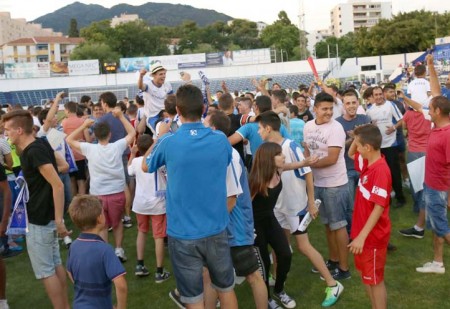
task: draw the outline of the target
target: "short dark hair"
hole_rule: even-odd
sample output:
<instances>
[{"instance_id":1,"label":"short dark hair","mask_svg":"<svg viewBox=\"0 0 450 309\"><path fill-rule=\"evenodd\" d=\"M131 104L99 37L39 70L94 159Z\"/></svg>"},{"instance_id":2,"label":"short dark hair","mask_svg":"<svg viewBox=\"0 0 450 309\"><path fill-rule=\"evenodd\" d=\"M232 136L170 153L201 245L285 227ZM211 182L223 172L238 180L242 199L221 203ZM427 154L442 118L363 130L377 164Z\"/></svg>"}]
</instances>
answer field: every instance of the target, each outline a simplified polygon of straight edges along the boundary
<instances>
[{"instance_id":1,"label":"short dark hair","mask_svg":"<svg viewBox=\"0 0 450 309\"><path fill-rule=\"evenodd\" d=\"M450 100L443 96L437 96L433 98L430 103L433 107L435 109L437 109L438 108L443 116L449 117L450 111Z\"/></svg>"},{"instance_id":2,"label":"short dark hair","mask_svg":"<svg viewBox=\"0 0 450 309\"><path fill-rule=\"evenodd\" d=\"M219 98L218 103L219 109L223 111L230 110L228 109L232 108L234 101L233 97L229 93L225 93Z\"/></svg>"},{"instance_id":3,"label":"short dark hair","mask_svg":"<svg viewBox=\"0 0 450 309\"><path fill-rule=\"evenodd\" d=\"M354 88L350 88L346 90L342 93L342 97L351 96L356 96L354 97L358 98L358 94L356 90Z\"/></svg>"},{"instance_id":4,"label":"short dark hair","mask_svg":"<svg viewBox=\"0 0 450 309\"><path fill-rule=\"evenodd\" d=\"M339 92L339 88L334 84L332 84L327 87L331 88L334 92L338 93Z\"/></svg>"},{"instance_id":5,"label":"short dark hair","mask_svg":"<svg viewBox=\"0 0 450 309\"><path fill-rule=\"evenodd\" d=\"M130 103L127 109L127 113L130 115L136 115L136 114L138 110L138 108L136 104Z\"/></svg>"},{"instance_id":6,"label":"short dark hair","mask_svg":"<svg viewBox=\"0 0 450 309\"><path fill-rule=\"evenodd\" d=\"M295 101L300 95L300 93L296 91L295 90L292 94L292 99Z\"/></svg>"},{"instance_id":7,"label":"short dark hair","mask_svg":"<svg viewBox=\"0 0 450 309\"><path fill-rule=\"evenodd\" d=\"M169 96L168 94L164 102L164 108L166 112L170 115L175 115L177 114L176 107L176 97L174 94L170 94Z\"/></svg>"},{"instance_id":8,"label":"short dark hair","mask_svg":"<svg viewBox=\"0 0 450 309\"><path fill-rule=\"evenodd\" d=\"M391 83L387 83L389 84L384 85L383 90L383 92L386 92L388 90L396 90L396 88L395 84Z\"/></svg>"},{"instance_id":9,"label":"short dark hair","mask_svg":"<svg viewBox=\"0 0 450 309\"><path fill-rule=\"evenodd\" d=\"M277 99L282 103L284 103L286 99L286 92L283 90L272 90L272 94L271 95L275 97Z\"/></svg>"},{"instance_id":10,"label":"short dark hair","mask_svg":"<svg viewBox=\"0 0 450 309\"><path fill-rule=\"evenodd\" d=\"M416 66L415 65L414 72L415 76L425 76L426 72L426 68L425 65L421 64Z\"/></svg>"},{"instance_id":11,"label":"short dark hair","mask_svg":"<svg viewBox=\"0 0 450 309\"><path fill-rule=\"evenodd\" d=\"M70 112L71 113L75 114L77 113L78 105L76 102L71 101L69 102L68 102L64 104L64 108Z\"/></svg>"},{"instance_id":12,"label":"short dark hair","mask_svg":"<svg viewBox=\"0 0 450 309\"><path fill-rule=\"evenodd\" d=\"M99 97L99 102L103 102L102 101L110 108L112 108L116 107L117 103L117 98L115 94L111 92L110 91L102 93Z\"/></svg>"},{"instance_id":13,"label":"short dark hair","mask_svg":"<svg viewBox=\"0 0 450 309\"><path fill-rule=\"evenodd\" d=\"M270 97L263 95L256 97L255 103L258 108L260 113L261 113L272 110L272 105Z\"/></svg>"},{"instance_id":14,"label":"short dark hair","mask_svg":"<svg viewBox=\"0 0 450 309\"><path fill-rule=\"evenodd\" d=\"M287 108L289 108L290 113L294 113L296 115L300 114L299 113L299 111L298 106L295 105L291 105Z\"/></svg>"},{"instance_id":15,"label":"short dark hair","mask_svg":"<svg viewBox=\"0 0 450 309\"><path fill-rule=\"evenodd\" d=\"M94 133L96 137L99 141L102 141L107 139L110 133L110 127L108 123L106 122L100 122L96 124L94 128Z\"/></svg>"},{"instance_id":16,"label":"short dark hair","mask_svg":"<svg viewBox=\"0 0 450 309\"><path fill-rule=\"evenodd\" d=\"M90 230L97 226L97 219L102 213L102 204L98 197L91 195L76 195L73 199L69 207L69 213L72 220L75 225L82 231Z\"/></svg>"},{"instance_id":17,"label":"short dark hair","mask_svg":"<svg viewBox=\"0 0 450 309\"><path fill-rule=\"evenodd\" d=\"M252 98L253 100L255 96L252 92L245 92L245 95L250 95Z\"/></svg>"},{"instance_id":18,"label":"short dark hair","mask_svg":"<svg viewBox=\"0 0 450 309\"><path fill-rule=\"evenodd\" d=\"M152 146L153 142L154 142L152 137L151 136L147 134L142 134L144 135L140 135L137 140L137 145L138 149L142 156L143 155L144 155L148 149Z\"/></svg>"},{"instance_id":19,"label":"short dark hair","mask_svg":"<svg viewBox=\"0 0 450 309\"><path fill-rule=\"evenodd\" d=\"M363 95L363 99L367 99L372 96L373 96L373 87L369 87L365 89Z\"/></svg>"},{"instance_id":20,"label":"short dark hair","mask_svg":"<svg viewBox=\"0 0 450 309\"><path fill-rule=\"evenodd\" d=\"M280 118L275 112L271 111L267 111L260 114L256 117L255 121L259 123L264 127L268 126L272 128L275 131L280 131L281 124L281 120Z\"/></svg>"},{"instance_id":21,"label":"short dark hair","mask_svg":"<svg viewBox=\"0 0 450 309\"><path fill-rule=\"evenodd\" d=\"M318 106L319 104L323 102L334 103L334 99L333 96L327 93L322 91L323 92L318 93L315 98L314 105L314 106Z\"/></svg>"},{"instance_id":22,"label":"short dark hair","mask_svg":"<svg viewBox=\"0 0 450 309\"><path fill-rule=\"evenodd\" d=\"M12 126L15 128L22 128L27 135L28 133L28 135L33 133L33 119L31 115L28 111L24 110L14 110L2 116L2 118L3 122L12 121Z\"/></svg>"},{"instance_id":23,"label":"short dark hair","mask_svg":"<svg viewBox=\"0 0 450 309\"><path fill-rule=\"evenodd\" d=\"M144 105L144 101L143 98L138 95L136 95L135 100L136 104L140 105L138 106L142 106Z\"/></svg>"},{"instance_id":24,"label":"short dark hair","mask_svg":"<svg viewBox=\"0 0 450 309\"><path fill-rule=\"evenodd\" d=\"M80 99L80 103L89 103L87 102L91 101L91 97L86 95L83 95Z\"/></svg>"},{"instance_id":25,"label":"short dark hair","mask_svg":"<svg viewBox=\"0 0 450 309\"><path fill-rule=\"evenodd\" d=\"M123 101L119 101L116 106L119 106L122 112L125 113L126 113L127 109L126 105Z\"/></svg>"},{"instance_id":26,"label":"short dark hair","mask_svg":"<svg viewBox=\"0 0 450 309\"><path fill-rule=\"evenodd\" d=\"M186 84L179 87L176 93L176 105L181 115L185 118L191 121L196 121L200 120L203 113L203 96L200 89L192 84Z\"/></svg>"},{"instance_id":27,"label":"short dark hair","mask_svg":"<svg viewBox=\"0 0 450 309\"><path fill-rule=\"evenodd\" d=\"M209 114L209 119L211 126L214 126L216 130L223 132L226 136L230 136L231 121L230 119L223 111L219 110L212 110Z\"/></svg>"},{"instance_id":28,"label":"short dark hair","mask_svg":"<svg viewBox=\"0 0 450 309\"><path fill-rule=\"evenodd\" d=\"M44 119L45 120L48 114L49 110L50 109L44 109L39 113L38 118L38 119L41 125L45 124L44 123Z\"/></svg>"},{"instance_id":29,"label":"short dark hair","mask_svg":"<svg viewBox=\"0 0 450 309\"><path fill-rule=\"evenodd\" d=\"M357 126L354 130L354 135L358 137L358 139L362 145L368 145L372 146L374 150L379 150L381 146L382 141L382 137L381 133L379 129L376 125L370 124L365 124L367 125Z\"/></svg>"},{"instance_id":30,"label":"short dark hair","mask_svg":"<svg viewBox=\"0 0 450 309\"><path fill-rule=\"evenodd\" d=\"M35 107L34 107L32 111L34 116L38 116L40 112L41 112L43 108L41 106L37 106Z\"/></svg>"},{"instance_id":31,"label":"short dark hair","mask_svg":"<svg viewBox=\"0 0 450 309\"><path fill-rule=\"evenodd\" d=\"M247 105L250 109L252 107L253 103L252 99L247 97L242 97L239 102L239 104L245 103L243 104Z\"/></svg>"}]
</instances>

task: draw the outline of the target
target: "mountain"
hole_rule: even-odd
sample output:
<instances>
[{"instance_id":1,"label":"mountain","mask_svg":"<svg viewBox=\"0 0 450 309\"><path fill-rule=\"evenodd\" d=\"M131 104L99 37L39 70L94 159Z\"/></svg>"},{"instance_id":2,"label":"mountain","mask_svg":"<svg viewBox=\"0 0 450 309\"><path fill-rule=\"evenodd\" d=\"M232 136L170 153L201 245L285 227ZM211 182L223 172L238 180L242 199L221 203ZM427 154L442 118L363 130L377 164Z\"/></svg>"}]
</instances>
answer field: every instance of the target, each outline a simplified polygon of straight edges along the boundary
<instances>
[{"instance_id":1,"label":"mountain","mask_svg":"<svg viewBox=\"0 0 450 309\"><path fill-rule=\"evenodd\" d=\"M44 27L53 28L53 30L67 34L69 27L70 19L74 17L77 21L79 29L87 26L93 22L107 19L111 19L115 16L119 16L123 13L132 14L138 14L138 16L150 25L154 25L175 26L180 24L185 20L192 20L202 27L217 21L228 21L234 19L231 17L213 10L201 9L195 8L189 5L161 3L155 3L149 2L139 6L134 6L127 4L119 4L114 6L109 9L100 5L92 4L85 4L78 2L73 3L53 12L37 18L32 22L42 24Z\"/></svg>"}]
</instances>

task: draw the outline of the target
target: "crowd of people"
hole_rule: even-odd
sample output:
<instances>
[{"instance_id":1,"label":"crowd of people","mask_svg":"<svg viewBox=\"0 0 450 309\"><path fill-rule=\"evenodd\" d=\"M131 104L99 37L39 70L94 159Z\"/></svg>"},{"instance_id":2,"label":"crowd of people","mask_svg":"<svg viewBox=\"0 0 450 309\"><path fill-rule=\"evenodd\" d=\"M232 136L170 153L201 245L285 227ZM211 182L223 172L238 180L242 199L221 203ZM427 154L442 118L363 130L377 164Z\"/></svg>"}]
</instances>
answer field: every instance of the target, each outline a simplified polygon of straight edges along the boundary
<instances>
[{"instance_id":1,"label":"crowd of people","mask_svg":"<svg viewBox=\"0 0 450 309\"><path fill-rule=\"evenodd\" d=\"M168 295L181 308L237 308L239 302L234 292L235 276L245 277L251 288L256 309L296 308L296 300L285 291L292 260L294 238L299 252L306 256L324 281L326 296L320 305L327 307L334 305L343 294L345 281L351 278L349 255L353 256L373 309L387 308L387 293L383 278L387 252L396 248L390 241L391 226L389 212L392 196L396 209L406 204L404 186L409 187L418 217L416 225L398 232L407 237L423 238L426 223L433 233L433 260L417 268L420 273L444 273L443 248L445 242L450 243L450 230L446 214L450 204L450 103L447 91L442 91L433 64L433 57L429 54L426 65L418 65L407 95L391 84L342 91L319 80L288 94L277 82L269 89L267 80L253 81L256 90L239 95L231 93L224 82L213 101L206 76L202 78L203 89L196 88L187 77L175 93L166 79L166 69L158 62L149 71L141 70L137 83L141 92L132 103L126 98L120 102L113 92L103 92L95 105L87 95L79 102L64 103L65 117L60 123L57 119L58 107L66 94L60 92L46 109L23 110L22 106L12 106L2 117L3 136L0 140L0 194L3 198L3 215L0 225L5 257L22 237L5 234L12 208L17 202L16 178L24 178L28 189L26 247L35 276L43 285L54 308L70 308L66 270L74 288L73 308L113 308L112 291L114 285L118 309L126 308L128 291L123 264L128 259L123 248L124 227L137 226L135 276L144 277L151 275L144 261L146 241L151 228L155 249L155 283L161 283L173 277L164 266L166 241L176 288ZM308 230L303 223L305 217L319 218L325 229L324 241L328 249L326 260L309 241ZM0 308L8 308L5 292L5 266L0 257ZM81 232L74 241L64 221L65 214ZM425 172L422 181L407 169L407 163L415 163ZM65 269L60 256L59 238L70 250ZM114 248L108 244L108 230L112 231Z\"/></svg>"}]
</instances>

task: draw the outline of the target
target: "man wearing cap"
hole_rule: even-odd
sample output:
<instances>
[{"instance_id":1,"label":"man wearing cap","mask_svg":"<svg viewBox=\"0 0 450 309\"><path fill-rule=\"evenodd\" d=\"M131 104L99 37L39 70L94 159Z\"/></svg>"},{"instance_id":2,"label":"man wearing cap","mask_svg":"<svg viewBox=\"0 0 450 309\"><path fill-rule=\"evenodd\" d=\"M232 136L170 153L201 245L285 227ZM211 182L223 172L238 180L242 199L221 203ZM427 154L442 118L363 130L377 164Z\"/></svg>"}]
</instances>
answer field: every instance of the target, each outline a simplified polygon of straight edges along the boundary
<instances>
[{"instance_id":1,"label":"man wearing cap","mask_svg":"<svg viewBox=\"0 0 450 309\"><path fill-rule=\"evenodd\" d=\"M159 62L155 62L157 63L152 64L150 72L153 80L144 80L144 76L148 73L145 69L141 69L138 81L138 88L143 91L144 107L144 114L147 119L147 125L154 133L155 127L155 122L157 121L159 112L164 109L164 101L168 95L173 93L172 87L169 83L165 82L167 70Z\"/></svg>"}]
</instances>

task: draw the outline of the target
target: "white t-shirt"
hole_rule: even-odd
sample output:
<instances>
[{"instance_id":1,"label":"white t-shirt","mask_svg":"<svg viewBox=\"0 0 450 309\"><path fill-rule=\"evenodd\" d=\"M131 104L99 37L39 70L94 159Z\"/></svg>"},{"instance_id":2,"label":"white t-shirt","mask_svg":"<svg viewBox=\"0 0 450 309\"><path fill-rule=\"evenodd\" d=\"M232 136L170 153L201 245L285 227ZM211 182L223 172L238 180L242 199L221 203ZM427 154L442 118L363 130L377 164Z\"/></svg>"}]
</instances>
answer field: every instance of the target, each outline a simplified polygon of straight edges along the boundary
<instances>
[{"instance_id":1,"label":"white t-shirt","mask_svg":"<svg viewBox=\"0 0 450 309\"><path fill-rule=\"evenodd\" d=\"M343 104L342 100L341 100L338 98L336 98L336 103L333 104L333 114L332 118L335 119L343 115L344 111Z\"/></svg>"},{"instance_id":2,"label":"white t-shirt","mask_svg":"<svg viewBox=\"0 0 450 309\"><path fill-rule=\"evenodd\" d=\"M147 118L155 117L160 111L164 109L164 100L166 99L167 95L173 93L172 87L169 82L165 82L161 87L157 87L151 80L146 83L146 91L143 92L144 108L144 113Z\"/></svg>"},{"instance_id":3,"label":"white t-shirt","mask_svg":"<svg viewBox=\"0 0 450 309\"><path fill-rule=\"evenodd\" d=\"M156 183L164 184L166 181L160 172L152 173L144 173L141 167L143 158L143 156L133 159L131 163L128 167L128 172L130 176L136 176L136 188L132 209L134 213L146 215L158 215L166 213L166 203L164 197L158 197L156 194Z\"/></svg>"},{"instance_id":4,"label":"white t-shirt","mask_svg":"<svg viewBox=\"0 0 450 309\"><path fill-rule=\"evenodd\" d=\"M430 84L426 79L422 78L417 78L415 79L409 83L407 90L408 94L410 94L412 100L418 103L422 104L423 107L428 108L430 99L427 93L431 91Z\"/></svg>"},{"instance_id":5,"label":"white t-shirt","mask_svg":"<svg viewBox=\"0 0 450 309\"><path fill-rule=\"evenodd\" d=\"M238 152L232 147L232 159L230 163L227 168L226 184L227 188L227 197L233 196L237 196L243 193L242 188L239 181L241 176L242 172L247 172L242 170L240 162L240 156Z\"/></svg>"},{"instance_id":6,"label":"white t-shirt","mask_svg":"<svg viewBox=\"0 0 450 309\"><path fill-rule=\"evenodd\" d=\"M396 145L396 131L390 134L386 134L386 129L392 126L396 123L402 119L402 115L395 104L390 101L385 101L385 103L381 105L374 104L368 109L366 113L370 118L373 124L377 125L381 132L382 137L382 141L381 148L387 148Z\"/></svg>"},{"instance_id":7,"label":"white t-shirt","mask_svg":"<svg viewBox=\"0 0 450 309\"><path fill-rule=\"evenodd\" d=\"M315 120L306 123L304 129L304 140L307 144L309 149L312 154L317 155L319 159L328 156L328 147L340 147L339 157L336 163L330 166L322 168L312 168L314 179L314 185L320 187L335 187L344 185L348 182L347 173L344 156L346 135L342 125L333 119L329 122L321 125L317 125Z\"/></svg>"},{"instance_id":8,"label":"white t-shirt","mask_svg":"<svg viewBox=\"0 0 450 309\"><path fill-rule=\"evenodd\" d=\"M303 176L312 171L308 166L300 169L284 171L281 175L283 186L275 207L277 211L278 211L289 216L294 216L307 207L308 199L306 189L306 182ZM300 147L294 142L291 147L292 140L288 139L285 139L282 144L282 152L285 156L285 163L299 162L305 159Z\"/></svg>"},{"instance_id":9,"label":"white t-shirt","mask_svg":"<svg viewBox=\"0 0 450 309\"><path fill-rule=\"evenodd\" d=\"M122 159L123 153L128 146L125 137L113 143L109 143L106 145L85 143L85 142L80 143L81 153L88 159L88 167L90 175L90 194L95 195L106 195L123 192L126 184L123 164Z\"/></svg>"},{"instance_id":10,"label":"white t-shirt","mask_svg":"<svg viewBox=\"0 0 450 309\"><path fill-rule=\"evenodd\" d=\"M4 156L11 153L11 148L9 144L4 137L0 137L0 164L4 165L3 164L5 163Z\"/></svg>"}]
</instances>

